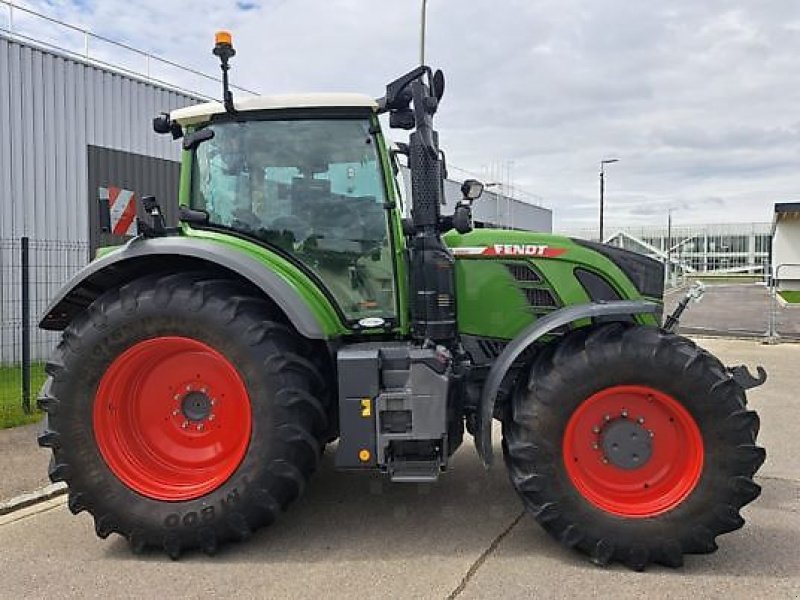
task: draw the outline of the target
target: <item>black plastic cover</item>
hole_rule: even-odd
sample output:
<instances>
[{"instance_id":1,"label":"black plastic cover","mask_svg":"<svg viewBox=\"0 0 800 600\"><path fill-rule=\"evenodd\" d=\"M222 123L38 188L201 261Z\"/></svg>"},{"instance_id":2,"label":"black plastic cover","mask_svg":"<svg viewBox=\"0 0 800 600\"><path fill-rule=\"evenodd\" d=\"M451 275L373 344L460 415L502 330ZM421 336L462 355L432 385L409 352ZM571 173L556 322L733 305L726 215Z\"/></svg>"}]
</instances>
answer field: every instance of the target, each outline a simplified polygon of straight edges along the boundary
<instances>
[{"instance_id":1,"label":"black plastic cover","mask_svg":"<svg viewBox=\"0 0 800 600\"><path fill-rule=\"evenodd\" d=\"M614 262L628 277L640 293L644 296L659 298L663 297L664 289L664 265L658 261L634 252L606 244L579 239L574 239L575 243L599 252Z\"/></svg>"},{"instance_id":2,"label":"black plastic cover","mask_svg":"<svg viewBox=\"0 0 800 600\"><path fill-rule=\"evenodd\" d=\"M613 288L607 280L599 275L585 269L578 268L573 272L592 301L603 301L622 300L621 296Z\"/></svg>"}]
</instances>

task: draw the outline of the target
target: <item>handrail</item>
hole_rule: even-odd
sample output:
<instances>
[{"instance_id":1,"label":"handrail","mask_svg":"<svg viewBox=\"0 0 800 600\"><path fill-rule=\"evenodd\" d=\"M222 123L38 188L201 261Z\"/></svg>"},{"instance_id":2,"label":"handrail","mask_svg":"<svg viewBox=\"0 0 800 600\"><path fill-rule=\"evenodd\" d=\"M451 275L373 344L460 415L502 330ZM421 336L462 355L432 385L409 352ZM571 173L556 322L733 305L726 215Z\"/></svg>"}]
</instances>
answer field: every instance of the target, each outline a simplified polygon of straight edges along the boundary
<instances>
[{"instance_id":1,"label":"handrail","mask_svg":"<svg viewBox=\"0 0 800 600\"><path fill-rule=\"evenodd\" d=\"M79 27L37 11L16 4L11 0L0 0L0 4L6 6L8 10L8 28L0 26L0 31L4 31L13 37L31 41L44 46L55 49L105 67L110 67L129 74L145 78L147 81L173 88L188 94L209 98L204 94L184 89L151 76L151 62L155 62L210 81L218 82L222 80L209 74L161 57L141 49L92 32L85 28ZM84 39L83 52L77 52L68 48L39 40L23 33L15 27L15 15L16 11L31 15L48 22L78 33L82 34ZM145 58L145 73L106 62L92 56L90 52L90 43L92 39L120 48ZM258 92L239 86L231 85L232 89L258 96Z\"/></svg>"}]
</instances>

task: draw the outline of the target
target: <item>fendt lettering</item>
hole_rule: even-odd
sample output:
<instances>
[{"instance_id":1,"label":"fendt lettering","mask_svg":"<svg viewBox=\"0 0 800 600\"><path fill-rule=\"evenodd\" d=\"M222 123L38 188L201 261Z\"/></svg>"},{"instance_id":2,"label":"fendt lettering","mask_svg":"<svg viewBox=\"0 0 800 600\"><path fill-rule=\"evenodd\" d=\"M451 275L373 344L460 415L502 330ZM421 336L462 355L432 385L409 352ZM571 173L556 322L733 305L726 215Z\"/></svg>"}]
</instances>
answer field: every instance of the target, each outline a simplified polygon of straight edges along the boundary
<instances>
[{"instance_id":1,"label":"fendt lettering","mask_svg":"<svg viewBox=\"0 0 800 600\"><path fill-rule=\"evenodd\" d=\"M340 93L234 98L227 79L234 50L230 33L220 31L213 51L222 65L223 101L189 106L155 118L154 130L183 140L179 227L168 228L156 198L143 197L136 237L123 247L106 249L54 299L39 327L67 332L50 361L38 405L49 414L38 443L53 450L50 478L68 484L70 510L91 512L99 536L125 536L134 552L157 546L174 559L195 548L214 555L220 544L247 539L252 531L273 523L307 486L326 446L335 442L336 468L380 472L396 484L436 482L469 431L482 461L489 467L496 447L527 510L557 540L601 565L617 560L639 571L653 562L679 567L685 553L713 552L716 537L743 526L739 510L761 493L753 478L766 455L755 443L760 420L746 405L746 388L756 385L673 331L679 311L662 326L664 272L661 263L620 248L545 233L473 228L472 205L482 194L483 184L468 179L452 214L442 214L444 158L433 123L445 90L444 74L422 65L388 84L383 98ZM411 217L402 212L394 160L405 154L411 174ZM407 143L390 150L378 116L387 113L389 126L411 132ZM503 443L492 446L493 419L502 421Z\"/></svg>"},{"instance_id":2,"label":"fendt lettering","mask_svg":"<svg viewBox=\"0 0 800 600\"><path fill-rule=\"evenodd\" d=\"M492 252L487 252L486 255L498 255L531 256L554 257L559 256L567 250L560 248L552 248L546 245L532 245L510 244L496 244L491 248Z\"/></svg>"}]
</instances>

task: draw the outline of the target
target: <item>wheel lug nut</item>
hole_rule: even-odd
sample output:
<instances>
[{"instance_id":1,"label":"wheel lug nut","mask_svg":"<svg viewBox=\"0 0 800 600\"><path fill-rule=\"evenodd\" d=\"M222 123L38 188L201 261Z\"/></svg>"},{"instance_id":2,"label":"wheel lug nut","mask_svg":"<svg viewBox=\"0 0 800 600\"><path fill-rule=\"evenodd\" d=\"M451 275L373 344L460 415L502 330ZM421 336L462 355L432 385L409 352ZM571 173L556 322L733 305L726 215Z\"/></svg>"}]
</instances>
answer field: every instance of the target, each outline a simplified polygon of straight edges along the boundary
<instances>
[{"instance_id":1,"label":"wheel lug nut","mask_svg":"<svg viewBox=\"0 0 800 600\"><path fill-rule=\"evenodd\" d=\"M604 421L609 422L611 420L611 416L608 414L607 413L604 417Z\"/></svg>"},{"instance_id":2,"label":"wheel lug nut","mask_svg":"<svg viewBox=\"0 0 800 600\"><path fill-rule=\"evenodd\" d=\"M608 458L604 456L603 456L601 460L603 464L608 464L609 462Z\"/></svg>"},{"instance_id":3,"label":"wheel lug nut","mask_svg":"<svg viewBox=\"0 0 800 600\"><path fill-rule=\"evenodd\" d=\"M184 429L188 428L189 424L189 422L188 421L184 421L181 426Z\"/></svg>"},{"instance_id":4,"label":"wheel lug nut","mask_svg":"<svg viewBox=\"0 0 800 600\"><path fill-rule=\"evenodd\" d=\"M213 421L215 419L215 415L214 414L210 414L208 417L209 422L210 421Z\"/></svg>"},{"instance_id":5,"label":"wheel lug nut","mask_svg":"<svg viewBox=\"0 0 800 600\"><path fill-rule=\"evenodd\" d=\"M648 434L650 438L653 438L654 436L654 432L652 430L648 430Z\"/></svg>"},{"instance_id":6,"label":"wheel lug nut","mask_svg":"<svg viewBox=\"0 0 800 600\"><path fill-rule=\"evenodd\" d=\"M621 416L624 418L627 418L628 416L628 412L627 410L623 408L621 412Z\"/></svg>"},{"instance_id":7,"label":"wheel lug nut","mask_svg":"<svg viewBox=\"0 0 800 600\"><path fill-rule=\"evenodd\" d=\"M174 409L172 412L173 417L178 415L180 411L178 409Z\"/></svg>"},{"instance_id":8,"label":"wheel lug nut","mask_svg":"<svg viewBox=\"0 0 800 600\"><path fill-rule=\"evenodd\" d=\"M596 443L592 443L592 447L594 450L598 450L599 448L599 444L595 442Z\"/></svg>"},{"instance_id":9,"label":"wheel lug nut","mask_svg":"<svg viewBox=\"0 0 800 600\"><path fill-rule=\"evenodd\" d=\"M205 393L203 394L207 393L208 389L206 387L202 387L200 390L200 392Z\"/></svg>"},{"instance_id":10,"label":"wheel lug nut","mask_svg":"<svg viewBox=\"0 0 800 600\"><path fill-rule=\"evenodd\" d=\"M644 424L645 420L643 417L639 417L637 420L637 421L640 425Z\"/></svg>"},{"instance_id":11,"label":"wheel lug nut","mask_svg":"<svg viewBox=\"0 0 800 600\"><path fill-rule=\"evenodd\" d=\"M592 430L594 432L592 433L599 434L600 432L600 427L598 426L594 426Z\"/></svg>"},{"instance_id":12,"label":"wheel lug nut","mask_svg":"<svg viewBox=\"0 0 800 600\"><path fill-rule=\"evenodd\" d=\"M203 424L201 423L196 426L197 431L202 431L204 428Z\"/></svg>"}]
</instances>

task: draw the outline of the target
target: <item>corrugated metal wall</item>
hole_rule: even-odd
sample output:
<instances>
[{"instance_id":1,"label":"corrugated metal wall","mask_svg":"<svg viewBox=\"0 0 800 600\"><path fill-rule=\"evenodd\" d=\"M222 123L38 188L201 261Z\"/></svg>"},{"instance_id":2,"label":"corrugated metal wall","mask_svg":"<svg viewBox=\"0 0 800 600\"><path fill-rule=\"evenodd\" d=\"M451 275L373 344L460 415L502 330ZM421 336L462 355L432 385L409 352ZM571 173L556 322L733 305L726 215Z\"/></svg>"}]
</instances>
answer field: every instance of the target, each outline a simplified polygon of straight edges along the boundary
<instances>
[{"instance_id":1,"label":"corrugated metal wall","mask_svg":"<svg viewBox=\"0 0 800 600\"><path fill-rule=\"evenodd\" d=\"M91 145L131 152L158 158L178 160L180 146L168 136L159 136L152 131L151 122L157 113L196 102L194 98L39 48L0 36L0 239L15 239L25 235L37 239L89 242L88 204L89 200L87 146Z\"/></svg>"},{"instance_id":2,"label":"corrugated metal wall","mask_svg":"<svg viewBox=\"0 0 800 600\"><path fill-rule=\"evenodd\" d=\"M0 35L0 364L20 361L21 298L20 237L31 238L30 271L31 326L34 333L32 352L35 361L47 357L57 335L36 330L36 321L49 300L69 277L88 261L90 253L90 210L96 210L97 185L89 183L89 146L173 161L179 159L180 145L169 137L156 135L152 129L152 118L160 112L195 103L198 99L65 56L48 49L10 39ZM163 186L142 192L164 194ZM131 165L147 162L140 157L131 157ZM165 177L149 177L146 182L159 181Z\"/></svg>"}]
</instances>

